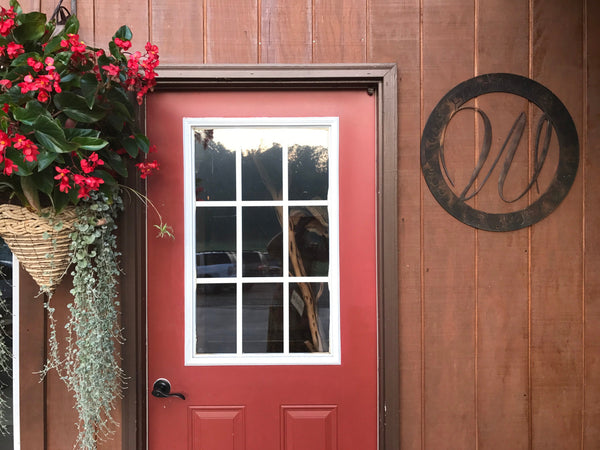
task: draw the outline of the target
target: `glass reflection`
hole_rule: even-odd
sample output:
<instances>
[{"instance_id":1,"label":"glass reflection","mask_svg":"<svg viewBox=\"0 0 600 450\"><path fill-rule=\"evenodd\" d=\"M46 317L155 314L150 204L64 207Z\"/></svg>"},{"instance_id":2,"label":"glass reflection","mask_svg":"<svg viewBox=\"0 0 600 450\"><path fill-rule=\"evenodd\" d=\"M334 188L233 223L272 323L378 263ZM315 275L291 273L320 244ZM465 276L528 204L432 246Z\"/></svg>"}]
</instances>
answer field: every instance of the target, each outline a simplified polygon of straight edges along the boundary
<instances>
[{"instance_id":1,"label":"glass reflection","mask_svg":"<svg viewBox=\"0 0 600 450\"><path fill-rule=\"evenodd\" d=\"M316 352L325 353L329 352L330 305L330 301L328 283L291 283L289 287L289 347L291 353L297 353Z\"/></svg>"},{"instance_id":2,"label":"glass reflection","mask_svg":"<svg viewBox=\"0 0 600 450\"><path fill-rule=\"evenodd\" d=\"M261 283L249 284L245 283L243 290L243 309L242 314L243 326L243 353L283 353L283 296L282 283Z\"/></svg>"},{"instance_id":3,"label":"glass reflection","mask_svg":"<svg viewBox=\"0 0 600 450\"><path fill-rule=\"evenodd\" d=\"M196 200L215 201L235 200L236 191L235 184L235 153L234 149L228 148L221 143L213 140L213 130L209 129L194 129L195 145L195 174Z\"/></svg>"},{"instance_id":4,"label":"glass reflection","mask_svg":"<svg viewBox=\"0 0 600 450\"><path fill-rule=\"evenodd\" d=\"M288 152L288 170L289 190L288 195L291 200L304 200L308 199L315 200L319 199L323 200L327 199L328 187L328 171L329 155L327 146L328 138L328 130L321 130L323 144L317 145L296 144L289 147Z\"/></svg>"},{"instance_id":5,"label":"glass reflection","mask_svg":"<svg viewBox=\"0 0 600 450\"><path fill-rule=\"evenodd\" d=\"M236 273L236 212L234 207L205 207L196 209L196 270L198 278L207 278L234 277Z\"/></svg>"},{"instance_id":6,"label":"glass reflection","mask_svg":"<svg viewBox=\"0 0 600 450\"><path fill-rule=\"evenodd\" d=\"M5 433L0 434L0 448L5 449L14 449L13 414L12 406L13 408L12 356L12 344L13 328L12 305L12 288L13 284L12 277L13 272L12 259L12 253L2 239L0 239L0 292L1 296L0 301L0 351L4 356L4 360L0 368L0 421L7 425Z\"/></svg>"},{"instance_id":7,"label":"glass reflection","mask_svg":"<svg viewBox=\"0 0 600 450\"><path fill-rule=\"evenodd\" d=\"M207 284L197 286L196 297L196 354L217 353L236 353L236 288L235 284Z\"/></svg>"},{"instance_id":8,"label":"glass reflection","mask_svg":"<svg viewBox=\"0 0 600 450\"><path fill-rule=\"evenodd\" d=\"M327 276L329 269L329 223L327 207L322 206L314 207L290 207L289 212L289 268L290 276Z\"/></svg>"},{"instance_id":9,"label":"glass reflection","mask_svg":"<svg viewBox=\"0 0 600 450\"><path fill-rule=\"evenodd\" d=\"M242 152L242 200L280 200L282 197L282 149L281 145L277 143L273 143L270 148L258 147L258 148L246 150ZM266 142L271 141L266 137Z\"/></svg>"},{"instance_id":10,"label":"glass reflection","mask_svg":"<svg viewBox=\"0 0 600 450\"><path fill-rule=\"evenodd\" d=\"M282 229L281 225L282 207L243 207L242 212L243 269L243 276L248 277L280 276L282 264Z\"/></svg>"}]
</instances>

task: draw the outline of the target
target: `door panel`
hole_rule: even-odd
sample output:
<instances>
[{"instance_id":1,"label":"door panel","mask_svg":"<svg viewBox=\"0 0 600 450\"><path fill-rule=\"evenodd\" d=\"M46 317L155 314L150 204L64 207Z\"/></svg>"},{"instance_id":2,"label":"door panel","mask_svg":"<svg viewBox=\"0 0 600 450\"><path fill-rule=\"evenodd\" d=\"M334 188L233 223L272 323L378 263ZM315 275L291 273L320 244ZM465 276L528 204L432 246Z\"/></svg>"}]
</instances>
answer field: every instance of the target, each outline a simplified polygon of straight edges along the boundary
<instances>
[{"instance_id":1,"label":"door panel","mask_svg":"<svg viewBox=\"0 0 600 450\"><path fill-rule=\"evenodd\" d=\"M344 91L158 92L148 98L147 124L149 137L159 150L160 171L148 180L148 193L164 218L174 229L176 240L156 239L152 224L157 220L149 212L148 272L148 386L159 378L169 379L173 391L183 393L186 399L148 397L149 448L153 450L172 449L246 449L250 450L349 449L375 450L377 446L377 339L375 160L376 136L376 97L359 90ZM186 290L193 289L186 280L186 254L198 264L185 230L184 140L190 138L183 130L184 118L208 118L300 117L339 117L339 295L339 316L341 363L324 365L279 361L275 364L229 363L225 365L186 365L186 339L185 326ZM240 272L250 277L250 266L234 258L238 287ZM250 289L272 287L271 279L265 280L256 274ZM247 339L248 353L261 352L265 344ZM262 202L266 191L260 189L244 195ZM218 328L211 320L195 324L202 329ZM239 317L242 321L258 309L249 306ZM199 266L194 271L200 282L217 289L203 278ZM257 209L238 214L247 223ZM242 227L237 241L253 232ZM235 290L231 308L241 307ZM204 205L199 205L197 214L204 214ZM295 206L291 205L286 215L293 215ZM300 183L299 193L309 189ZM236 255L245 258L241 247ZM261 203L252 206L268 209Z\"/></svg>"}]
</instances>

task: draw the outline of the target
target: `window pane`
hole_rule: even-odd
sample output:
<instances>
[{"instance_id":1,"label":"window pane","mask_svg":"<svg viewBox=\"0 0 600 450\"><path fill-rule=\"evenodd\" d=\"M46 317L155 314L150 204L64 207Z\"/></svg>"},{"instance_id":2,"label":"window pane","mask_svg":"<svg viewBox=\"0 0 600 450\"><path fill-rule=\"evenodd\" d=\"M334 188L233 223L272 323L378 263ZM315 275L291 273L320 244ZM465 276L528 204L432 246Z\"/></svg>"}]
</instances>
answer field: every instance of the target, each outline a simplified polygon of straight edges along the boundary
<instances>
[{"instance_id":1,"label":"window pane","mask_svg":"<svg viewBox=\"0 0 600 450\"><path fill-rule=\"evenodd\" d=\"M243 277L280 276L282 263L282 229L280 220L282 213L282 207L243 207L242 212L243 269Z\"/></svg>"},{"instance_id":2,"label":"window pane","mask_svg":"<svg viewBox=\"0 0 600 450\"><path fill-rule=\"evenodd\" d=\"M199 129L194 129L195 145L195 176L196 200L214 201L235 200L235 150L228 148L221 143L213 139L213 130Z\"/></svg>"},{"instance_id":3,"label":"window pane","mask_svg":"<svg viewBox=\"0 0 600 450\"><path fill-rule=\"evenodd\" d=\"M280 144L273 142L268 148L261 146L254 148L249 148L242 152L242 200L280 200L282 196L282 148ZM266 143L270 141L268 130L264 130Z\"/></svg>"},{"instance_id":4,"label":"window pane","mask_svg":"<svg viewBox=\"0 0 600 450\"><path fill-rule=\"evenodd\" d=\"M329 289L327 283L290 283L289 309L290 353L321 352L329 352L329 346L330 310Z\"/></svg>"},{"instance_id":5,"label":"window pane","mask_svg":"<svg viewBox=\"0 0 600 450\"><path fill-rule=\"evenodd\" d=\"M290 257L289 270L291 276L327 276L329 269L329 224L327 207L290 207L289 214L290 229L289 234L289 247Z\"/></svg>"},{"instance_id":6,"label":"window pane","mask_svg":"<svg viewBox=\"0 0 600 450\"><path fill-rule=\"evenodd\" d=\"M328 129L308 129L303 131L304 135L294 134L295 139L288 149L288 159L289 199L294 200L323 200L327 199L328 187Z\"/></svg>"},{"instance_id":7,"label":"window pane","mask_svg":"<svg viewBox=\"0 0 600 450\"><path fill-rule=\"evenodd\" d=\"M198 278L234 277L236 273L236 261L235 257L236 247L236 210L232 207L208 207L196 209L196 270Z\"/></svg>"},{"instance_id":8,"label":"window pane","mask_svg":"<svg viewBox=\"0 0 600 450\"><path fill-rule=\"evenodd\" d=\"M260 283L252 284L244 283L243 288L243 353L283 353L283 285L279 283Z\"/></svg>"},{"instance_id":9,"label":"window pane","mask_svg":"<svg viewBox=\"0 0 600 450\"><path fill-rule=\"evenodd\" d=\"M207 353L236 353L236 284L208 284L197 286L196 297L196 353L200 354Z\"/></svg>"}]
</instances>

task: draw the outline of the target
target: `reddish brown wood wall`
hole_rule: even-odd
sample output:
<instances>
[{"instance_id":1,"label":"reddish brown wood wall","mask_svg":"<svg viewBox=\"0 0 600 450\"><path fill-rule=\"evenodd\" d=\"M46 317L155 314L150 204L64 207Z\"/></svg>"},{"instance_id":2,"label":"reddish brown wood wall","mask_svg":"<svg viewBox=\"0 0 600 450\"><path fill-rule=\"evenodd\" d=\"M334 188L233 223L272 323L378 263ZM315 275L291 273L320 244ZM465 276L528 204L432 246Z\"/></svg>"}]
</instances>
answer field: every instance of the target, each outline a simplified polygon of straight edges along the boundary
<instances>
[{"instance_id":1,"label":"reddish brown wood wall","mask_svg":"<svg viewBox=\"0 0 600 450\"><path fill-rule=\"evenodd\" d=\"M207 63L329 63L395 62L398 66L399 195L400 375L400 432L402 449L500 449L600 448L600 234L600 32L600 5L595 0L368 0L161 0L102 1L78 0L78 13L84 40L103 47L121 21L131 26L138 47L150 39L160 47L162 64ZM531 228L505 233L479 232L453 219L435 202L421 176L419 157L420 136L426 120L438 99L455 85L477 74L502 71L528 76L546 85L564 102L575 121L581 145L581 165L573 188L556 212ZM50 380L46 390L48 404L46 440L48 449L69 448L71 429L64 418L65 393ZM459 144L473 148L479 132L470 125L457 136ZM28 0L22 6L50 11L54 2ZM467 156L456 165L467 174L472 170L474 156ZM528 179L528 163L524 159L519 177ZM490 102L485 107L502 113L502 104ZM121 448L116 441L104 448Z\"/></svg>"}]
</instances>

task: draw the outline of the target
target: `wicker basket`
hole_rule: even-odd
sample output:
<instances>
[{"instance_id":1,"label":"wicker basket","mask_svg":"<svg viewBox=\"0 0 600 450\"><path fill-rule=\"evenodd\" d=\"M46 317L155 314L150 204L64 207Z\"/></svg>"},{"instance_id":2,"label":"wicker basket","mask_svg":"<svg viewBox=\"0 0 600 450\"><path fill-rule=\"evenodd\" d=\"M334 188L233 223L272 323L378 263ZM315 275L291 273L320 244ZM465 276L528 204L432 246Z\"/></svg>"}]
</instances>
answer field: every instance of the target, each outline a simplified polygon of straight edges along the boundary
<instances>
[{"instance_id":1,"label":"wicker basket","mask_svg":"<svg viewBox=\"0 0 600 450\"><path fill-rule=\"evenodd\" d=\"M70 235L76 218L76 214L73 208L67 208L57 215L41 216L21 206L0 204L0 235L23 266L36 282L42 291L51 294L59 283L70 264Z\"/></svg>"}]
</instances>

